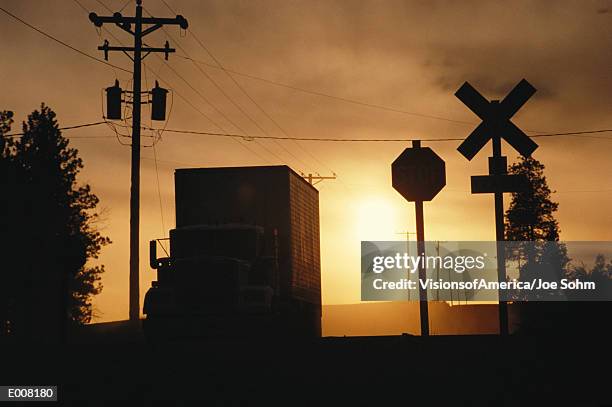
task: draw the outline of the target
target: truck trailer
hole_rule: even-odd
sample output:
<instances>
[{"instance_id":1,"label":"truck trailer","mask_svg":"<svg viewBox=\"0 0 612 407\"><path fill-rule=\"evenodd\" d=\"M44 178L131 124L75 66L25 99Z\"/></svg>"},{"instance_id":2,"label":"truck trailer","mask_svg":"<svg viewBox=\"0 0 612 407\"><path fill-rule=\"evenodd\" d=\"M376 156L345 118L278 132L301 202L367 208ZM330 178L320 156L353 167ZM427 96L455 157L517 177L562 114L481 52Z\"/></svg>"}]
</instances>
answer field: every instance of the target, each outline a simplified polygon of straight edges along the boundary
<instances>
[{"instance_id":1,"label":"truck trailer","mask_svg":"<svg viewBox=\"0 0 612 407\"><path fill-rule=\"evenodd\" d=\"M176 228L171 230L168 238L150 241L150 266L157 271L157 279L145 295L143 324L145 335L150 339L187 336L222 337L276 336L321 337L321 291L318 190L287 166L257 166L185 169L176 169L175 175ZM169 248L163 257L158 257L158 246L169 240Z\"/></svg>"}]
</instances>

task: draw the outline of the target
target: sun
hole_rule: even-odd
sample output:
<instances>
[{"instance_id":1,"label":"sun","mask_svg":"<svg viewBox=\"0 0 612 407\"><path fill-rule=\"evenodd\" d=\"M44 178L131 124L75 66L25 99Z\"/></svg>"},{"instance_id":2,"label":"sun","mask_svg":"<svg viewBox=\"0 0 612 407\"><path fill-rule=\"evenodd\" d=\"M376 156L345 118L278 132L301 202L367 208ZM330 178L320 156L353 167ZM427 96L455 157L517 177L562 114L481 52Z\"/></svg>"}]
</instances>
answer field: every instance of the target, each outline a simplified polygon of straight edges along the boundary
<instances>
[{"instance_id":1,"label":"sun","mask_svg":"<svg viewBox=\"0 0 612 407\"><path fill-rule=\"evenodd\" d=\"M380 197L370 198L360 201L356 204L355 223L355 236L361 241L391 241L397 239L396 233L397 225L397 211L394 204L388 200Z\"/></svg>"}]
</instances>

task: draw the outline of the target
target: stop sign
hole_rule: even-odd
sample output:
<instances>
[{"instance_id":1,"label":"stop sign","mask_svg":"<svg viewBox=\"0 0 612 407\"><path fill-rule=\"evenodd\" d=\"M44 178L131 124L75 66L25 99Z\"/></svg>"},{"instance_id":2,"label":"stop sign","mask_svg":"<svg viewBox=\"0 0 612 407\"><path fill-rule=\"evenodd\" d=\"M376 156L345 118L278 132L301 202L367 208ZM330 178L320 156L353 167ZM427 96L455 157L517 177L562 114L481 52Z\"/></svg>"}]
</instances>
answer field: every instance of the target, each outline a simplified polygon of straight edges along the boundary
<instances>
[{"instance_id":1,"label":"stop sign","mask_svg":"<svg viewBox=\"0 0 612 407\"><path fill-rule=\"evenodd\" d=\"M392 164L392 185L407 201L431 201L446 184L445 167L445 162L432 150L428 147L414 147L405 149Z\"/></svg>"}]
</instances>

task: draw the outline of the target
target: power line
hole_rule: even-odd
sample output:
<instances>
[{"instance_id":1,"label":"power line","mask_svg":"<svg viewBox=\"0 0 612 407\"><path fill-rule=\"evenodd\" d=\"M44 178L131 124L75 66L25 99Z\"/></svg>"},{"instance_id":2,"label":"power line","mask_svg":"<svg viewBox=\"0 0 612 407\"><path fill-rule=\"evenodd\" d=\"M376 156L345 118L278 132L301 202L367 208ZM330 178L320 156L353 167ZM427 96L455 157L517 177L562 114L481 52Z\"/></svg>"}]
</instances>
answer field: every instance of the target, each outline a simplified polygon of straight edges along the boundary
<instances>
[{"instance_id":1,"label":"power line","mask_svg":"<svg viewBox=\"0 0 612 407\"><path fill-rule=\"evenodd\" d=\"M172 13L177 14L175 10L171 7L170 6L165 0L161 0L162 2Z\"/></svg>"},{"instance_id":2,"label":"power line","mask_svg":"<svg viewBox=\"0 0 612 407\"><path fill-rule=\"evenodd\" d=\"M211 118L195 106L191 101L176 90L172 91L180 98L185 101L188 105L214 125L219 128L223 131L226 131L221 127ZM170 88L173 86L167 81L163 79L160 74L154 71L146 65L144 65L145 70L149 69L148 70L152 73L164 84ZM239 140L234 140L239 144L248 151L253 154L266 161L263 157ZM120 44L123 45L123 43L114 35L108 30L103 27L106 32ZM100 0L95 0L100 4L106 9L111 12L113 11L104 3ZM89 11L77 0L73 0L87 13ZM132 1L128 0L123 7L122 10ZM172 69L171 65L166 65L168 66ZM166 62L160 58L164 63ZM176 71L172 70L177 74ZM117 139L119 136L117 134Z\"/></svg>"},{"instance_id":3,"label":"power line","mask_svg":"<svg viewBox=\"0 0 612 407\"><path fill-rule=\"evenodd\" d=\"M99 0L94 0L109 12L112 13L113 13L113 10L109 8L106 4ZM127 2L126 5L127 7Z\"/></svg>"},{"instance_id":4,"label":"power line","mask_svg":"<svg viewBox=\"0 0 612 407\"><path fill-rule=\"evenodd\" d=\"M231 124L240 131L244 133L244 130L238 126L230 119L206 97L199 91L187 80L181 75L169 64L162 58L156 54L157 58L166 66L191 89L206 103L210 106L220 115ZM199 109L188 99L184 97L176 91L174 92L189 105L209 121L216 127L225 132L226 130L219 124ZM248 151L263 160L268 161L259 154L242 142L240 139L235 140ZM148 69L154 74L159 77L162 82L166 84L166 86L171 86L168 82L163 80L160 76L151 69ZM264 149L269 152L270 151L258 143ZM147 9L143 7L144 10L150 15ZM144 69L147 69L146 65ZM277 156L277 158L281 158Z\"/></svg>"},{"instance_id":5,"label":"power line","mask_svg":"<svg viewBox=\"0 0 612 407\"><path fill-rule=\"evenodd\" d=\"M131 74L133 72L126 69L115 65L103 60L97 58L87 53L72 46L61 40L28 23L0 6L0 10L17 21L32 29L50 39L80 54L86 57L109 66Z\"/></svg>"},{"instance_id":6,"label":"power line","mask_svg":"<svg viewBox=\"0 0 612 407\"><path fill-rule=\"evenodd\" d=\"M186 98L181 95L178 91L174 90L173 92L187 103L215 126L221 129L219 125L207 115L196 107ZM149 67L145 65L145 70L149 70L153 74L164 84L170 88L173 86L167 81L158 73L154 71ZM102 27L111 37L121 45L125 45L111 32L104 27ZM100 0L95 0L108 11L112 13L112 9ZM83 12L88 13L88 10L77 0L73 0L85 11ZM132 0L128 0L122 9L126 7ZM160 59L159 55L155 54ZM185 79L181 77L181 79Z\"/></svg>"},{"instance_id":7,"label":"power line","mask_svg":"<svg viewBox=\"0 0 612 407\"><path fill-rule=\"evenodd\" d=\"M229 118L216 106L179 73L170 65L163 61L168 68L180 79L184 82L205 102L237 129L242 132L245 132L241 127L237 125ZM206 118L215 126L223 131L227 131L223 127L199 109L198 109L186 98L176 92L179 96ZM265 161L269 161L264 158L259 154L247 146L243 144L238 140L239 143L249 151ZM259 146L282 161L282 159L274 154L264 146L258 143ZM160 78L160 81L167 83Z\"/></svg>"},{"instance_id":8,"label":"power line","mask_svg":"<svg viewBox=\"0 0 612 407\"><path fill-rule=\"evenodd\" d=\"M109 121L106 121L106 124L112 129L116 136L117 141L123 146L129 146L129 143L124 143L121 141L121 137L130 138L129 131L127 135L122 134L117 131L115 124ZM101 29L111 36L118 43L123 46L126 45L119 39L109 30L106 27L102 26ZM73 0L84 12L85 14L89 15L89 10L78 0ZM106 5L102 0L96 0L96 2L109 12L113 13L112 9ZM127 111L129 104L126 103L124 110L124 121L127 125L128 116ZM146 85L146 72L148 68L146 64L143 64L144 68L145 83ZM133 0L128 0L124 5L119 12L123 11L123 9ZM172 110L172 105L171 103L169 117ZM154 138L152 145L157 141ZM98 31L98 35L100 36L100 31ZM157 76L163 81L159 75ZM102 98L102 104L103 106L103 96ZM125 127L129 129L129 125ZM102 106L102 111L105 109ZM145 147L150 147L148 146L142 146ZM149 69L151 72L153 71ZM128 83L132 81L128 81Z\"/></svg>"},{"instance_id":9,"label":"power line","mask_svg":"<svg viewBox=\"0 0 612 407\"><path fill-rule=\"evenodd\" d=\"M176 91L174 91L179 97L183 99L189 104L204 117L214 125L224 131L214 120L191 104L191 102L186 98L185 98ZM150 68L145 65L145 70L148 70L156 76L165 86L172 87L170 83L162 78L161 76ZM177 76L186 83L189 85L191 85L181 76L162 58L158 54L154 54L161 60L175 73L176 77ZM106 9L110 12L113 11L105 3L100 0L95 0L100 4ZM124 45L117 37L113 35L110 31L106 30L119 44ZM192 89L198 93L200 97L204 97L203 96L192 87ZM206 98L203 99L206 103L211 104ZM129 0L124 6L124 8L129 4L131 0ZM84 7L80 6L86 11L87 11ZM79 4L77 0L73 0Z\"/></svg>"},{"instance_id":10,"label":"power line","mask_svg":"<svg viewBox=\"0 0 612 407\"><path fill-rule=\"evenodd\" d=\"M225 129L192 103L191 101L176 90L172 91L189 106L209 121L218 128L225 132ZM236 142L252 154L258 157L264 161L268 161L258 153L245 144L239 139L235 139ZM145 69L147 69L156 76L158 77L161 82L167 86L171 87L171 84L145 65ZM208 102L211 107L215 108L215 106ZM171 67L166 64L165 66Z\"/></svg>"},{"instance_id":11,"label":"power line","mask_svg":"<svg viewBox=\"0 0 612 407\"><path fill-rule=\"evenodd\" d=\"M180 79L184 82L205 102L209 105L220 115L226 120L233 126L241 132L246 133L245 131L226 115L198 90L187 80L170 65L164 60L158 56L159 59ZM261 144L256 141L257 146L258 145L267 152L274 157L282 162L285 162L282 158ZM255 151L244 144L239 140L237 140L241 145L255 155L262 159L262 160L270 162L270 160L267 160ZM210 118L206 116L215 126L225 132L226 130L220 125L215 122ZM204 113L200 111L201 115Z\"/></svg>"},{"instance_id":12,"label":"power line","mask_svg":"<svg viewBox=\"0 0 612 407\"><path fill-rule=\"evenodd\" d=\"M575 136L580 135L581 137L591 138L604 139L608 139L612 140L611 138L603 137L589 136L581 136L581 135L600 133L612 132L612 129L601 129L597 130L586 131L572 132L560 133L538 134L532 135L529 137L542 137L565 136Z\"/></svg>"},{"instance_id":13,"label":"power line","mask_svg":"<svg viewBox=\"0 0 612 407\"><path fill-rule=\"evenodd\" d=\"M286 136L286 137L290 137L286 130L258 103L231 74L212 53L194 31L189 31L198 44L214 61L217 65L231 80L240 91ZM293 139L294 144L312 158L319 164L327 168L333 173L334 171L319 160L307 150L303 148ZM192 63L208 78L215 83L206 72L192 59ZM162 0L163 3L171 12L176 13L165 0ZM255 123L260 130L266 135L269 135L256 123ZM183 48L179 46L182 51L189 57L189 55ZM281 145L282 148L297 159L297 158ZM305 164L301 159L297 160ZM224 95L226 94L220 89Z\"/></svg>"},{"instance_id":14,"label":"power line","mask_svg":"<svg viewBox=\"0 0 612 407\"><path fill-rule=\"evenodd\" d=\"M474 124L474 122L470 122L451 119L439 116L427 115L359 101L315 91L305 89L271 80L240 72L194 59L187 56L177 55L179 57L199 63L216 69L220 69L234 74L303 92L360 105L406 114L419 116L464 124ZM0 6L0 10L12 18L50 39L78 53L95 61L131 74L131 71L95 57L62 41L25 21ZM284 137L259 136L246 136L249 138L287 140L318 141L325 141L390 142L412 141L412 139L327 139ZM529 136L531 137L569 136L608 132L612 131L612 129L603 129L601 130L561 133L537 134ZM431 139L422 141L461 141L461 138L447 138L445 139ZM237 135L211 133L205 135L221 135L246 138L245 136ZM196 110L208 119L215 124L212 120L192 104L189 104ZM192 85L174 70L172 71L190 86ZM98 123L82 125L83 127L105 123L103 122L96 122ZM11 135L5 135L2 137L9 137L23 135L21 134L15 134ZM170 6L163 0L161 1L171 10ZM181 98L190 103L188 100L176 92ZM200 92L192 88L192 89L202 96ZM594 137L592 138L607 139L609 138ZM131 0L130 0L123 7L124 9ZM220 125L215 125L222 129ZM71 129L71 127L61 129Z\"/></svg>"},{"instance_id":15,"label":"power line","mask_svg":"<svg viewBox=\"0 0 612 407\"><path fill-rule=\"evenodd\" d=\"M206 114L200 109L194 105L191 101L176 90L172 90L176 95L185 102L193 109L209 121L216 127L222 131L226 131L223 127ZM236 142L249 152L264 161L269 161L260 154L245 144L239 139L235 139ZM189 86L193 89L202 97L200 93L192 87L192 85L187 81L162 59L165 65L170 68L173 72ZM171 88L171 84L145 65L145 69L147 69L156 76L157 76L162 83ZM209 99L204 98L202 99L206 102L214 109L223 116L225 115L213 104L208 100ZM261 148L266 148L259 144Z\"/></svg>"},{"instance_id":16,"label":"power line","mask_svg":"<svg viewBox=\"0 0 612 407\"><path fill-rule=\"evenodd\" d=\"M152 145L154 160L154 164L156 175L157 189L160 209L160 213L162 229L162 233L165 234L165 225L163 212L163 208L161 192L158 165L155 144Z\"/></svg>"},{"instance_id":17,"label":"power line","mask_svg":"<svg viewBox=\"0 0 612 407\"><path fill-rule=\"evenodd\" d=\"M208 132L191 130L165 129L165 132L184 134L189 134L224 137L241 138L249 141L252 139L269 139L310 141L333 142L410 142L416 140L420 140L424 142L436 142L463 141L465 138L434 138L430 139L414 138L390 139L385 139L381 138L377 139L352 139L330 138L285 137L277 136L247 136L239 134ZM570 132L548 133L530 135L531 138L571 136L578 136L581 138L589 137L589 134L612 132L612 129L601 129ZM106 124L106 121L93 122L57 128L59 130L69 130ZM10 133L2 136L8 138L23 136L25 133ZM143 129L156 131L163 130L157 128L142 126ZM597 137L599 139L612 141L612 137Z\"/></svg>"},{"instance_id":18,"label":"power line","mask_svg":"<svg viewBox=\"0 0 612 407\"><path fill-rule=\"evenodd\" d=\"M196 41L207 53L223 71L242 92L276 127L287 137L290 137L286 130L254 99L221 63L203 43L194 32L190 32ZM335 173L333 170L323 163L307 150L301 147L296 140L292 140L301 150L305 152L318 163L326 168L333 173ZM198 66L196 62L193 63Z\"/></svg>"},{"instance_id":19,"label":"power line","mask_svg":"<svg viewBox=\"0 0 612 407\"><path fill-rule=\"evenodd\" d=\"M455 123L465 125L475 125L479 122L458 120L440 116L425 114L403 110L397 108L365 102L334 95L322 92L305 89L284 83L253 75L214 65L204 61L194 59L184 55L176 54L176 57L194 61L199 64L207 66L216 69L220 69L230 73L277 86L282 87L309 94L328 98L357 105L403 114ZM525 130L528 132L536 132L533 130Z\"/></svg>"},{"instance_id":20,"label":"power line","mask_svg":"<svg viewBox=\"0 0 612 407\"><path fill-rule=\"evenodd\" d=\"M194 92L207 104L211 106L216 112L233 125L240 131L242 131L242 129L234 124L225 114L221 111L207 98L186 79L171 66L164 61L165 65ZM223 129L221 126L209 117L207 117L210 122L218 128Z\"/></svg>"},{"instance_id":21,"label":"power line","mask_svg":"<svg viewBox=\"0 0 612 407\"><path fill-rule=\"evenodd\" d=\"M110 31L104 27L101 27L101 30L98 28L95 29L97 33L99 38L101 38L101 32L102 30L108 33L108 34L122 45L120 41L113 35L111 31ZM86 15L89 15L90 11L78 0L73 0L83 11ZM115 79L119 79L119 77L116 71L114 70L113 70L115 74ZM100 2L103 6L108 9L104 4Z\"/></svg>"},{"instance_id":22,"label":"power line","mask_svg":"<svg viewBox=\"0 0 612 407\"><path fill-rule=\"evenodd\" d=\"M560 194L567 193L591 193L608 192L612 192L612 189L600 189L598 190L576 190L556 191L552 191L550 192L554 194L556 193Z\"/></svg>"},{"instance_id":23,"label":"power line","mask_svg":"<svg viewBox=\"0 0 612 407\"><path fill-rule=\"evenodd\" d=\"M596 133L612 132L612 129L601 129L599 130L541 134L530 136L533 137L545 137L572 136L589 137L585 135ZM242 135L232 134L178 130L166 129L165 131L176 133L239 138L245 138L247 139L257 137L261 138L264 136L256 136L246 137ZM313 141L328 141L351 142L371 141L382 142L412 141L412 139L330 139L308 138L303 138L298 140ZM155 166L158 185L158 196L160 203L160 211L162 211L162 227L164 222L158 169L157 162L166 162L172 164L177 164L194 166L195 164L157 159L155 149L153 161ZM552 191L552 193L562 194L565 193L589 193L612 192L612 189L596 189L594 190L578 190ZM104 121L61 127L56 130L70 130L95 126L109 123ZM70 136L69 139L80 139L115 138L115 136L109 135L101 135L99 136ZM436 142L453 141L461 141L464 139L458 138L440 138L436 139L421 140L424 141ZM12 133L1 136L5 138L23 137L24 133ZM144 130L160 130L153 128L143 126ZM597 139L612 140L612 138L601 137ZM457 192L470 192L461 190Z\"/></svg>"},{"instance_id":24,"label":"power line","mask_svg":"<svg viewBox=\"0 0 612 407\"><path fill-rule=\"evenodd\" d=\"M221 65L213 55L209 52L207 48L201 44L218 66L201 61L196 61L191 58L178 55L177 56L218 69L238 75L265 82L274 85L284 87L298 91L324 97L359 105L399 113L434 119L441 120L463 124L474 124L471 122L462 121L431 115L429 115L406 111L385 106L368 103L337 96L309 90L278 82L239 72L227 69ZM175 13L165 0L161 0L164 5L172 12ZM192 34L198 43L200 42L192 31Z\"/></svg>"},{"instance_id":25,"label":"power line","mask_svg":"<svg viewBox=\"0 0 612 407\"><path fill-rule=\"evenodd\" d=\"M283 127L257 102L231 74L232 71L225 68L200 39L195 32L191 30L190 33L203 50L210 56L217 65L217 66L206 64L217 69L221 69L250 101L284 134L286 138L277 138L269 137L269 134L255 122L255 124L265 135L274 140L291 140L299 149L303 151L315 161L335 174L335 171L323 163L316 157L306 149L305 149L297 142L295 138L291 137ZM187 52L180 45L179 47L185 54L190 61L218 88L219 86L212 79L197 63L195 59L191 58ZM173 13L177 13L165 0L161 0L164 5ZM237 107L252 121L253 121L238 105ZM282 148L294 157L294 155L281 145ZM222 89L219 89L224 95L229 98ZM230 99L232 103L236 104ZM304 161L297 159L301 162Z\"/></svg>"},{"instance_id":26,"label":"power line","mask_svg":"<svg viewBox=\"0 0 612 407\"><path fill-rule=\"evenodd\" d=\"M228 95L218 83L205 71L198 65L194 62L194 66L203 73L205 77L209 79L213 84L230 102L233 105L251 122L257 127L262 134L269 136L268 132L232 98ZM277 141L275 140L273 141L279 146L288 154L304 166L305 170L308 166L305 162L296 156L289 150ZM257 105L247 93L238 85L238 86L246 96ZM185 50L181 47L182 50L187 54Z\"/></svg>"},{"instance_id":27,"label":"power line","mask_svg":"<svg viewBox=\"0 0 612 407\"><path fill-rule=\"evenodd\" d=\"M182 134L188 134L212 136L225 137L242 138L246 140L259 139L292 140L307 141L332 142L408 142L416 139L352 139L330 138L291 137L275 136L246 136L238 134L208 132L189 130L166 129L166 132ZM446 138L442 139L419 139L425 142L428 141L462 141L464 138Z\"/></svg>"},{"instance_id":28,"label":"power line","mask_svg":"<svg viewBox=\"0 0 612 407\"><path fill-rule=\"evenodd\" d=\"M131 0L127 0L123 6L119 9L119 12L121 12L133 1Z\"/></svg>"},{"instance_id":29,"label":"power line","mask_svg":"<svg viewBox=\"0 0 612 407\"><path fill-rule=\"evenodd\" d=\"M355 100L344 97L307 89L257 76L221 67L199 60L194 59L187 56L176 54L177 57L193 61L199 64L205 65L215 69L221 69L234 74L273 85L290 89L304 93L336 100L366 107L414 116L466 125L476 124L475 122L465 121L448 118L440 116L424 114L376 104Z\"/></svg>"},{"instance_id":30,"label":"power line","mask_svg":"<svg viewBox=\"0 0 612 407\"><path fill-rule=\"evenodd\" d=\"M72 139L96 139L111 138L115 138L115 136L109 135L101 135L95 136L95 135L93 136L71 136L67 138Z\"/></svg>"},{"instance_id":31,"label":"power line","mask_svg":"<svg viewBox=\"0 0 612 407\"><path fill-rule=\"evenodd\" d=\"M107 122L105 121L97 121L99 122L94 122L76 125L63 127L58 128L57 130L70 130L75 129L95 126L99 125L104 124ZM10 133L12 134L8 134L1 136L4 138L13 138L22 136L26 133ZM114 138L114 136L88 136L86 137L81 137L84 138L95 138L110 137ZM76 137L70 137L73 138L78 138Z\"/></svg>"},{"instance_id":32,"label":"power line","mask_svg":"<svg viewBox=\"0 0 612 407\"><path fill-rule=\"evenodd\" d=\"M439 142L462 141L466 138L434 138L430 139L414 138L388 139L379 138L377 139L354 139L332 138L289 137L273 136L246 136L237 134L208 132L189 130L166 129L165 132L184 134L205 135L210 136L227 137L242 138L246 140L255 139L297 140L304 141L333 142L410 142L416 140L420 140L424 142ZM528 136L533 138L561 136L572 136L589 137L588 134L597 133L612 132L612 129L600 129L602 130L581 131L575 132L555 133L539 134ZM597 138L612 141L612 137L599 137Z\"/></svg>"},{"instance_id":33,"label":"power line","mask_svg":"<svg viewBox=\"0 0 612 407\"><path fill-rule=\"evenodd\" d=\"M543 134L532 136L533 137L573 136L578 135L595 133L612 132L612 129L604 129L600 130L586 131L579 132L557 133ZM150 159L154 161L156 169L156 174L158 181L158 192L160 200L160 208L161 206L161 192L159 188L159 175L157 165L158 162L194 166L199 164L188 163L176 161L162 160L158 159L154 150L154 158L143 157L143 159ZM171 132L187 134L197 134L213 136L238 137L245 137L240 135L186 131L170 130L165 130ZM612 192L612 189L595 189L593 190L577 190L552 191L550 192L560 194L567 193L587 193ZM108 122L103 121L63 127L58 128L58 130L69 130L100 125ZM107 138L115 138L115 136L109 135L103 136L72 136L68 139L84 139ZM464 139L454 138L450 139L431 139L422 141L459 141ZM13 133L2 136L5 138L19 137L25 133ZM455 192L469 193L471 191L465 190L456 190L450 189L450 191ZM388 141L404 141L409 139L400 140L396 139L391 139ZM143 127L143 129L150 130L159 130L157 129ZM357 186L375 186L373 185L365 185L361 184ZM612 138L600 138L604 139L612 141ZM338 139L336 141L351 141ZM323 139L309 139L319 141ZM359 142L364 140L355 139ZM162 213L162 224L163 222L163 211Z\"/></svg>"},{"instance_id":34,"label":"power line","mask_svg":"<svg viewBox=\"0 0 612 407\"><path fill-rule=\"evenodd\" d=\"M112 13L113 13L112 9L100 0L94 0L98 3L108 11ZM117 11L121 13L133 0L127 0L124 4L124 5Z\"/></svg>"},{"instance_id":35,"label":"power line","mask_svg":"<svg viewBox=\"0 0 612 407\"><path fill-rule=\"evenodd\" d=\"M214 125L224 131L214 120L207 115L192 104L188 99L184 97L178 91L174 90L172 91L175 93L195 110L199 112L200 114ZM166 86L172 88L171 83L167 81L158 73L157 73L151 68L145 65L144 68L149 71L153 74ZM112 38L120 44L124 45L112 32L108 30L104 27L102 27ZM103 6L106 10L112 13L112 9L109 8L105 3L100 0L96 0L99 4ZM78 0L74 0L87 14L88 10L80 4ZM124 8L129 4L132 0L129 0L124 6ZM165 62L158 54L154 54L159 58L165 63ZM185 79L181 77L181 79L185 81ZM179 75L174 71L177 76Z\"/></svg>"},{"instance_id":36,"label":"power line","mask_svg":"<svg viewBox=\"0 0 612 407\"><path fill-rule=\"evenodd\" d=\"M427 115L354 100L324 93L305 89L252 75L228 69L222 66L218 66L201 61L186 56L176 55L182 58L214 68L256 80L306 93L330 98L346 102L389 111L464 124L474 124L474 122L461 121L438 116ZM326 139L286 137L260 136L248 136L213 133L200 133L207 135L229 136L241 138L264 139L287 140L318 141L342 142L343 141L366 142L394 142L411 141L414 139L336 139L330 138ZM50 39L78 53L95 61L131 74L131 71L95 57L62 41L38 28L28 23L0 6L0 10L17 21L23 24ZM582 132L556 133L531 135L530 137L571 136L584 134L610 132L609 129ZM179 97L184 100L193 108L206 118L215 124L210 118L197 108L186 98L176 92ZM446 139L431 139L422 141L461 141L461 138L448 138ZM171 68L176 75L187 83L197 93L202 97L201 93L194 89L189 82L184 79L172 68ZM11 135L5 135L2 137L10 137L22 135L23 134L15 134ZM599 137L592 136L591 138L608 139ZM105 122L99 122L91 125L101 124ZM216 125L218 127L223 130L222 126ZM255 152L249 149L253 154ZM123 6L125 7L130 1ZM163 2L169 7L165 1Z\"/></svg>"},{"instance_id":37,"label":"power line","mask_svg":"<svg viewBox=\"0 0 612 407\"><path fill-rule=\"evenodd\" d=\"M213 78L197 64L193 62L194 66L211 82L220 93L250 121L265 135L270 135L261 127L258 122L253 119L237 102L233 100ZM163 29L164 33L177 45L177 47L187 55L189 54L167 30ZM293 154L276 140L274 142L289 155L302 164L306 164ZM230 121L237 129L243 133L248 134L245 130L235 124L234 122ZM282 161L285 161L272 151L265 149L271 154ZM166 3L166 5L171 12L174 12ZM144 9L150 14L146 8ZM230 120L226 117L228 121Z\"/></svg>"}]
</instances>

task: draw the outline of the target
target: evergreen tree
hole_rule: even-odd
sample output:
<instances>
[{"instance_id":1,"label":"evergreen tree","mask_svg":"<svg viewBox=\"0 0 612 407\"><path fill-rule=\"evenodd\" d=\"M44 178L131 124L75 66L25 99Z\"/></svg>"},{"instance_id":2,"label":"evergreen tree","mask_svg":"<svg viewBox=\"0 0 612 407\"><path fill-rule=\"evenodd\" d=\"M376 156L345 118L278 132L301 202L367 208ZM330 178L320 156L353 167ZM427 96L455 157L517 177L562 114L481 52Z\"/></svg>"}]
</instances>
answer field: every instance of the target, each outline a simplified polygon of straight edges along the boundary
<instances>
[{"instance_id":1,"label":"evergreen tree","mask_svg":"<svg viewBox=\"0 0 612 407\"><path fill-rule=\"evenodd\" d=\"M530 280L535 277L551 280L556 280L564 273L569 260L565 245L561 243L548 243L559 241L560 230L558 222L553 215L558 210L558 203L552 201L551 192L544 174L544 165L532 157L520 157L519 161L510 166L509 174L525 176L529 180L527 189L512 194L512 198L508 209L505 214L505 237L507 241L513 241L518 243L511 245L513 252L507 255L509 259L518 260L520 265L520 278Z\"/></svg>"},{"instance_id":2,"label":"evergreen tree","mask_svg":"<svg viewBox=\"0 0 612 407\"><path fill-rule=\"evenodd\" d=\"M507 259L519 261L519 279L530 281L534 278L557 281L566 274L569 261L565 244L559 243L560 227L554 216L559 204L551 200L551 192L544 174L545 166L533 157L521 157L509 169L510 174L525 176L528 180L528 186L524 191L513 193L509 207L505 214L505 240L517 242L508 246L512 253L506 253ZM558 302L520 302L518 308L520 317L519 330L525 333L552 334L565 327L568 308L567 304ZM549 300L560 299L558 291L547 293ZM524 292L517 300L523 301L527 298ZM538 295L536 299L543 300L542 295ZM534 300L534 292L528 296Z\"/></svg>"},{"instance_id":3,"label":"evergreen tree","mask_svg":"<svg viewBox=\"0 0 612 407\"><path fill-rule=\"evenodd\" d=\"M111 241L96 230L95 223L98 216L94 211L99 201L88 185L77 185L77 176L83 165L76 149L69 146L69 141L61 135L54 112L43 104L39 111L34 111L23 124L23 136L6 147L3 161L12 165L15 170L13 175L15 191L11 196L10 210L1 212L2 223L8 225L7 231L12 239L13 260L10 272L15 275L10 301L12 312L13 332L27 336L34 335L33 326L40 325L46 313L56 316L50 326L62 335L68 321L80 324L90 322L92 315L91 297L101 291L100 275L104 272L103 266L89 266L88 260L97 258L102 247ZM4 164L2 178L8 176Z\"/></svg>"},{"instance_id":4,"label":"evergreen tree","mask_svg":"<svg viewBox=\"0 0 612 407\"><path fill-rule=\"evenodd\" d=\"M15 168L12 151L14 144L10 138L5 138L4 135L10 132L13 121L13 113L9 111L0 111L0 175L2 190L0 193L0 231L0 245L3 249L3 253L13 253L11 245L13 241L8 234L10 214L14 208L15 194L17 194L15 180L16 179ZM0 337L10 333L11 329L10 317L12 308L11 294L15 287L15 274L9 271L12 267L14 258L9 255L5 255L3 261L3 267L6 271L0 271Z\"/></svg>"},{"instance_id":5,"label":"evergreen tree","mask_svg":"<svg viewBox=\"0 0 612 407\"><path fill-rule=\"evenodd\" d=\"M596 287L594 291L576 292L568 293L578 300L587 298L603 301L612 298L612 261L608 262L603 254L598 254L595 259L593 268L588 271L584 264L580 264L570 267L566 276L570 280L579 280L583 282L594 282Z\"/></svg>"},{"instance_id":6,"label":"evergreen tree","mask_svg":"<svg viewBox=\"0 0 612 407\"><path fill-rule=\"evenodd\" d=\"M532 157L526 158L521 156L517 162L511 165L508 172L512 174L526 176L529 181L527 189L521 192L513 193L510 205L505 215L505 230L506 240L513 241L558 241L560 231L558 223L553 214L558 210L558 203L551 201L551 192L544 174L544 165Z\"/></svg>"}]
</instances>

